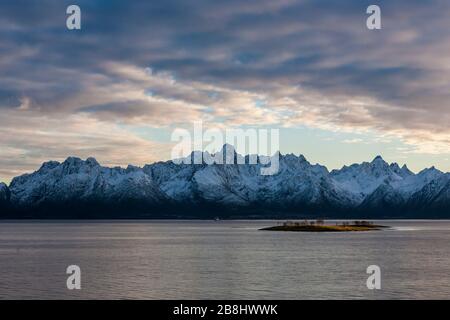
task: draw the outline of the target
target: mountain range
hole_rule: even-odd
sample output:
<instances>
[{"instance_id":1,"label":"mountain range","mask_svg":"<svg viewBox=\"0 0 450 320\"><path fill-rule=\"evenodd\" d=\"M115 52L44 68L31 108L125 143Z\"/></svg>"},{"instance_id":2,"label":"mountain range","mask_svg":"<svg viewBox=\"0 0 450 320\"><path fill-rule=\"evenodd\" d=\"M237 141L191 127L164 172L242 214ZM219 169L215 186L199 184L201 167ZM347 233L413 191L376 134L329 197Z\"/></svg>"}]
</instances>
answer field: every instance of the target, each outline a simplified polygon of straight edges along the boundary
<instances>
[{"instance_id":1,"label":"mountain range","mask_svg":"<svg viewBox=\"0 0 450 320\"><path fill-rule=\"evenodd\" d=\"M14 178L9 186L0 182L0 218L200 218L366 218L450 218L450 173L444 173L432 167L415 174L406 167L395 163L389 164L379 156L371 161L344 167L330 172L325 166L310 163L301 155L279 155L279 169L276 175L260 175L261 163L249 164L249 156L238 155L232 146L226 144L218 155L223 156L229 151L245 160L245 164L179 164L173 161L159 162L141 167L134 166L109 168L102 166L93 158L82 160L71 156L63 162L50 161L43 164L37 171ZM196 153L192 153L189 160L194 158Z\"/></svg>"}]
</instances>

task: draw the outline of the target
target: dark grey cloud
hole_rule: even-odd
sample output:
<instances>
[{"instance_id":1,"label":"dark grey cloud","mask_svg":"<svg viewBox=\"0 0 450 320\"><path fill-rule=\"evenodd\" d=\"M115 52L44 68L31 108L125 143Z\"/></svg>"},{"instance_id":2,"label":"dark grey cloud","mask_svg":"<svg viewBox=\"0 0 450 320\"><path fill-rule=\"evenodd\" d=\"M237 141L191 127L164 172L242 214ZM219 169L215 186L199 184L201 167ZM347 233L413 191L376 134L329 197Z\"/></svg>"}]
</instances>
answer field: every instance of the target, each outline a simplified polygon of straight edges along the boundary
<instances>
[{"instance_id":1,"label":"dark grey cloud","mask_svg":"<svg viewBox=\"0 0 450 320\"><path fill-rule=\"evenodd\" d=\"M412 95L407 83L409 79L425 78L431 71L432 61L427 65L414 65L414 60L399 55L424 55L435 52L438 43L449 38L447 13L450 5L444 1L378 1L382 8L384 29L380 32L370 32L365 27L365 9L371 1L278 1L211 1L78 1L83 13L83 31L70 33L65 28L65 9L70 1L44 1L38 2L18 1L2 4L0 16L1 25L11 26L1 29L2 51L7 55L26 47L34 48L38 53L1 68L5 74L22 78L26 77L51 83L61 76L46 71L48 66L95 72L102 60L118 61L175 72L178 77L219 82L228 86L243 85L256 79L262 84L266 81L290 81L323 90L344 91L356 94L371 94L380 99L401 102ZM405 43L392 43L395 33L402 31L418 33L414 39ZM71 83L76 86L76 78Z\"/></svg>"}]
</instances>

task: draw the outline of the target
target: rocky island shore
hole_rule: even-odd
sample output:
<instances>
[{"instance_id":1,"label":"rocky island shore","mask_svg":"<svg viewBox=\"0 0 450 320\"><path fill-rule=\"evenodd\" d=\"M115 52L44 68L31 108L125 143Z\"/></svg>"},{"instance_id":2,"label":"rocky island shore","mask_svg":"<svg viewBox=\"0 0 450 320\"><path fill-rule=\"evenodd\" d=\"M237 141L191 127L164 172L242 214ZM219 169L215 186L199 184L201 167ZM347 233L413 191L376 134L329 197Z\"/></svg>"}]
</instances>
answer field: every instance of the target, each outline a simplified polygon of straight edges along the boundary
<instances>
[{"instance_id":1,"label":"rocky island shore","mask_svg":"<svg viewBox=\"0 0 450 320\"><path fill-rule=\"evenodd\" d=\"M323 220L311 221L306 220L301 222L284 222L283 224L275 226L259 229L265 231L282 231L305 232L342 232L363 231L367 231L380 230L388 226L377 225L367 221L355 221L351 223L346 222L331 224L326 224Z\"/></svg>"}]
</instances>

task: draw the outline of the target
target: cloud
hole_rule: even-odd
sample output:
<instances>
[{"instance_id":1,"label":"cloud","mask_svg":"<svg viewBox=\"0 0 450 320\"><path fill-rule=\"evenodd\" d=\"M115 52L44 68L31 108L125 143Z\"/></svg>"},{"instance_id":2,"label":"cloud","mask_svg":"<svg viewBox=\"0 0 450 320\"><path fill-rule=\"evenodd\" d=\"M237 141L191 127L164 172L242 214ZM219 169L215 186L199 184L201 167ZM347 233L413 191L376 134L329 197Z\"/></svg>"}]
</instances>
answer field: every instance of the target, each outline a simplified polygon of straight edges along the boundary
<instances>
[{"instance_id":1,"label":"cloud","mask_svg":"<svg viewBox=\"0 0 450 320\"><path fill-rule=\"evenodd\" d=\"M352 144L362 143L364 141L363 139L355 138L353 139L347 139L343 140L343 143Z\"/></svg>"},{"instance_id":2,"label":"cloud","mask_svg":"<svg viewBox=\"0 0 450 320\"><path fill-rule=\"evenodd\" d=\"M6 181L17 175L36 170L41 163L50 160L63 160L69 156L74 155L85 158L95 155L102 164L110 166L125 166L129 164L141 165L159 160L161 155L165 155L168 159L171 145L167 143L155 142L141 137L125 129L111 123L99 121L83 115L72 115L68 117L50 117L33 114L29 111L7 111L0 119L0 144L1 148L0 167L0 178Z\"/></svg>"},{"instance_id":3,"label":"cloud","mask_svg":"<svg viewBox=\"0 0 450 320\"><path fill-rule=\"evenodd\" d=\"M137 146L149 143L123 130L123 126L175 127L201 119L213 126L305 126L340 132L376 132L378 136L400 138L411 147L412 152L439 154L450 152L449 106L450 96L450 39L448 14L450 3L438 0L378 1L382 11L382 31L370 31L365 27L366 9L370 2L357 0L331 1L260 0L196 1L167 0L163 1L77 1L83 13L82 31L68 31L65 27L67 1L41 1L37 3L19 0L0 4L0 108L3 137L0 142L0 159L17 158L15 164L6 165L3 159L4 171L30 167L45 156L32 158L23 154L43 153L47 158L72 152L85 154L85 149L105 159L114 155L112 146L130 137L135 147L130 152L139 153ZM71 131L71 139L85 136L79 128L89 133L83 148L70 149L69 145L55 143L50 154L38 150L39 143L49 148L52 135L65 137L65 130ZM28 130L34 126L42 133L34 137ZM95 128L101 127L110 133L102 137ZM81 123L90 124L93 129L81 127ZM143 159L136 155L136 163Z\"/></svg>"}]
</instances>

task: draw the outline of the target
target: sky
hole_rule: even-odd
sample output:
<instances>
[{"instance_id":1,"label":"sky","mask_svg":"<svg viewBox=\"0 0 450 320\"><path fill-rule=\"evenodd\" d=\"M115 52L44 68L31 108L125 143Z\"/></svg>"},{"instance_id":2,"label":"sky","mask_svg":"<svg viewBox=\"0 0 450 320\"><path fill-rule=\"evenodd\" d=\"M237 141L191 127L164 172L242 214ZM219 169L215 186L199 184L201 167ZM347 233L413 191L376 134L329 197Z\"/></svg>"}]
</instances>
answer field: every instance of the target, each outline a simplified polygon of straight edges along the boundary
<instances>
[{"instance_id":1,"label":"sky","mask_svg":"<svg viewBox=\"0 0 450 320\"><path fill-rule=\"evenodd\" d=\"M303 154L311 163L321 163L331 169L358 162L368 161L381 154L386 161L406 164L414 172L433 165L445 172L450 171L450 2L446 0L400 0L394 1L332 0L236 0L72 1L40 1L6 0L0 2L0 181L8 182L12 177L38 169L43 161L63 160L69 156L94 157L103 165L113 166L140 165L170 158L172 147L171 134L176 127L191 128L193 122L201 120L208 128L276 128L280 130L280 153ZM366 27L367 7L376 3L381 9L382 30L370 30ZM81 30L68 30L66 9L71 3L81 7Z\"/></svg>"}]
</instances>

